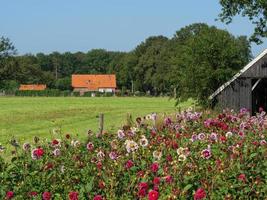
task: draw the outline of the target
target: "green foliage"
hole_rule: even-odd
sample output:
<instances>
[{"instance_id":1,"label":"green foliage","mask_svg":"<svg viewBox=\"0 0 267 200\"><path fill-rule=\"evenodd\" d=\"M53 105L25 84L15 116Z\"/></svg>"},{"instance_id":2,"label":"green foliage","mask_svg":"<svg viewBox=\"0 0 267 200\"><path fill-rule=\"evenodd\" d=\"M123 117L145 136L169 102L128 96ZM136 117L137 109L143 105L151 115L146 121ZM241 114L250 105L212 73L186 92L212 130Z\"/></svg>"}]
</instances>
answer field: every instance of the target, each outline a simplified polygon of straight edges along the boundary
<instances>
[{"instance_id":1,"label":"green foliage","mask_svg":"<svg viewBox=\"0 0 267 200\"><path fill-rule=\"evenodd\" d=\"M255 26L254 33L251 37L250 40L255 42L259 44L262 43L261 37L262 38L267 37L267 1L265 0L220 0L220 3L222 7L222 12L219 16L219 17L222 22L226 22L227 24L232 22L234 16L241 15L244 17L248 17L248 18Z\"/></svg>"},{"instance_id":2,"label":"green foliage","mask_svg":"<svg viewBox=\"0 0 267 200\"><path fill-rule=\"evenodd\" d=\"M1 82L3 83L2 84L0 88L1 89L2 89L6 91L11 91L9 92L13 91L13 92L17 90L19 87L19 83L17 81L13 80L5 80Z\"/></svg>"},{"instance_id":3,"label":"green foliage","mask_svg":"<svg viewBox=\"0 0 267 200\"><path fill-rule=\"evenodd\" d=\"M204 24L193 24L178 31L173 39L173 43L177 42L179 50L179 54L175 55L173 61L178 68L176 73L177 75L177 92L178 98L184 98L186 99L190 97L197 99L202 104L206 102L208 96L214 91L223 83L231 77L243 66L251 59L250 49L250 45L245 37L235 37L226 31L218 29L215 27Z\"/></svg>"},{"instance_id":4,"label":"green foliage","mask_svg":"<svg viewBox=\"0 0 267 200\"><path fill-rule=\"evenodd\" d=\"M45 89L47 90L39 91L21 91L17 90L15 93L15 96L30 96L34 97L32 96L40 97L44 96L49 97L68 96L72 95L70 91L61 91L57 89Z\"/></svg>"},{"instance_id":5,"label":"green foliage","mask_svg":"<svg viewBox=\"0 0 267 200\"><path fill-rule=\"evenodd\" d=\"M72 89L71 84L71 78L69 77L64 77L66 78L61 78L57 80L56 79L55 87L60 90L70 90Z\"/></svg>"},{"instance_id":6,"label":"green foliage","mask_svg":"<svg viewBox=\"0 0 267 200\"><path fill-rule=\"evenodd\" d=\"M16 50L15 48L8 38L1 37L0 40L0 89L3 89L5 84L4 85L3 81L9 81L15 79L15 75L14 72L16 72L17 63L14 60L12 56L16 54Z\"/></svg>"}]
</instances>

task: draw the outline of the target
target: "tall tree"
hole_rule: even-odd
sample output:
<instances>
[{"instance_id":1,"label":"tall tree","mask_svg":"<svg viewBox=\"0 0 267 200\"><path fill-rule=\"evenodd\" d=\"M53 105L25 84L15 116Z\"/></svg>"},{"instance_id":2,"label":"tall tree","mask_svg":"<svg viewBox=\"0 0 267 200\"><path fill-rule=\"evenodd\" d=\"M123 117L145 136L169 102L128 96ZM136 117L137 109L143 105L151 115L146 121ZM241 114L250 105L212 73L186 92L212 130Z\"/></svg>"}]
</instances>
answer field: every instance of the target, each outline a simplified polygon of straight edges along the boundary
<instances>
[{"instance_id":1,"label":"tall tree","mask_svg":"<svg viewBox=\"0 0 267 200\"><path fill-rule=\"evenodd\" d=\"M180 76L178 80L179 86L180 96L192 97L201 101L206 101L208 96L223 83L233 76L234 72L235 73L247 63L251 57L250 45L246 37L235 37L226 31L218 29L213 26L209 26L205 24L193 24L181 30L183 32L193 33L182 41L182 45L179 45L180 53L177 57L177 63L179 66ZM178 31L174 37L174 41L180 42L180 31Z\"/></svg>"},{"instance_id":2,"label":"tall tree","mask_svg":"<svg viewBox=\"0 0 267 200\"><path fill-rule=\"evenodd\" d=\"M0 88L4 88L7 83L7 81L11 81L11 80L15 79L16 74L14 73L17 69L17 64L13 58L12 56L16 54L16 50L14 46L11 41L8 38L2 37L0 39Z\"/></svg>"},{"instance_id":3,"label":"tall tree","mask_svg":"<svg viewBox=\"0 0 267 200\"><path fill-rule=\"evenodd\" d=\"M160 81L159 82L159 77L155 77L158 71L162 66L161 59L161 55L163 50L166 46L168 43L168 38L163 36L152 36L154 37L149 37L146 41L141 43L134 51L135 56L139 57L138 58L138 62L136 66L134 67L135 81L136 88L142 91L150 91L156 94L159 89L160 89L158 84Z\"/></svg>"},{"instance_id":4,"label":"tall tree","mask_svg":"<svg viewBox=\"0 0 267 200\"><path fill-rule=\"evenodd\" d=\"M222 7L222 12L219 16L219 17L222 22L231 23L234 16L239 15L243 15L241 16L248 17L251 22L255 25L254 33L251 37L250 40L256 42L256 43L260 43L262 42L261 38L266 37L267 37L267 1L265 0L220 0L220 3Z\"/></svg>"}]
</instances>

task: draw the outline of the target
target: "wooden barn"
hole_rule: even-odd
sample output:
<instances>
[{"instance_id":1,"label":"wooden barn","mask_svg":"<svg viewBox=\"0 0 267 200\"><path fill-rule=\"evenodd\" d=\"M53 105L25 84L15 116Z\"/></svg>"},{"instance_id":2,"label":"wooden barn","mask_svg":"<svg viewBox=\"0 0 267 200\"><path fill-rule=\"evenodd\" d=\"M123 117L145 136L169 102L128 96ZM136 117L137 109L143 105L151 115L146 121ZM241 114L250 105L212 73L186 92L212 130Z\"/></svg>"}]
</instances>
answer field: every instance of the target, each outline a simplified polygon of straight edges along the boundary
<instances>
[{"instance_id":1,"label":"wooden barn","mask_svg":"<svg viewBox=\"0 0 267 200\"><path fill-rule=\"evenodd\" d=\"M44 84L21 84L19 88L20 91L34 91L32 90L37 91L41 91L46 89L46 85Z\"/></svg>"},{"instance_id":2,"label":"wooden barn","mask_svg":"<svg viewBox=\"0 0 267 200\"><path fill-rule=\"evenodd\" d=\"M80 92L81 94L85 92L91 91L106 92L114 93L116 89L116 76L113 74L100 74L94 75L90 74L86 74L78 75L80 74L76 74L72 75L72 86L74 91L76 92Z\"/></svg>"},{"instance_id":3,"label":"wooden barn","mask_svg":"<svg viewBox=\"0 0 267 200\"><path fill-rule=\"evenodd\" d=\"M251 114L255 114L260 107L267 109L267 49L264 51L242 69L231 79L220 87L210 96L210 100L212 100L212 105L221 108L226 108L233 109L237 111L242 108L246 108L250 110Z\"/></svg>"}]
</instances>

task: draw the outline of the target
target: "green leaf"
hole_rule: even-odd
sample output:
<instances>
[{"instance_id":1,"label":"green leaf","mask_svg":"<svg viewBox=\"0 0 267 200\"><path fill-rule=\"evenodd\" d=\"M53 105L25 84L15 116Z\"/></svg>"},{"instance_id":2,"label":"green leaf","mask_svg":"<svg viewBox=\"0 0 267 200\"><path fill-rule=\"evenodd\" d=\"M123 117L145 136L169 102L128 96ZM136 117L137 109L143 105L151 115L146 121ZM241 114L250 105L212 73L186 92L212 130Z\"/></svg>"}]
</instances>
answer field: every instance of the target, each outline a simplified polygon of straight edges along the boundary
<instances>
[{"instance_id":1,"label":"green leaf","mask_svg":"<svg viewBox=\"0 0 267 200\"><path fill-rule=\"evenodd\" d=\"M250 159L255 158L253 157L257 156L257 153L253 153L250 155Z\"/></svg>"},{"instance_id":2,"label":"green leaf","mask_svg":"<svg viewBox=\"0 0 267 200\"><path fill-rule=\"evenodd\" d=\"M189 185L185 186L184 191L188 191L193 185L191 184L187 184Z\"/></svg>"},{"instance_id":3,"label":"green leaf","mask_svg":"<svg viewBox=\"0 0 267 200\"><path fill-rule=\"evenodd\" d=\"M85 189L87 193L91 192L93 186L94 178L95 177L91 177L91 180L86 184Z\"/></svg>"}]
</instances>

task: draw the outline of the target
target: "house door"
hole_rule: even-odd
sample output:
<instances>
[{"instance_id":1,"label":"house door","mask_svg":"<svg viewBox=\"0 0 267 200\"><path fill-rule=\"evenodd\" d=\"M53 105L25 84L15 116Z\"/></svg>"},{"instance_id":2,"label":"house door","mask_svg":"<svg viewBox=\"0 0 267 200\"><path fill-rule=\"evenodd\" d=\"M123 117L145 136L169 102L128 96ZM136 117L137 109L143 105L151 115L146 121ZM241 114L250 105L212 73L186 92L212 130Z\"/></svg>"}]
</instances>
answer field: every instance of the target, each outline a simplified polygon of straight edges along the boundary
<instances>
[{"instance_id":1,"label":"house door","mask_svg":"<svg viewBox=\"0 0 267 200\"><path fill-rule=\"evenodd\" d=\"M267 78L264 78L260 79L252 79L252 114L254 115L258 112L260 107L262 107L266 112L267 108Z\"/></svg>"}]
</instances>

